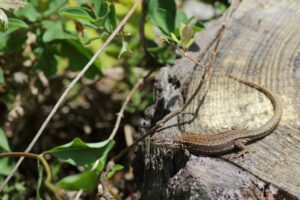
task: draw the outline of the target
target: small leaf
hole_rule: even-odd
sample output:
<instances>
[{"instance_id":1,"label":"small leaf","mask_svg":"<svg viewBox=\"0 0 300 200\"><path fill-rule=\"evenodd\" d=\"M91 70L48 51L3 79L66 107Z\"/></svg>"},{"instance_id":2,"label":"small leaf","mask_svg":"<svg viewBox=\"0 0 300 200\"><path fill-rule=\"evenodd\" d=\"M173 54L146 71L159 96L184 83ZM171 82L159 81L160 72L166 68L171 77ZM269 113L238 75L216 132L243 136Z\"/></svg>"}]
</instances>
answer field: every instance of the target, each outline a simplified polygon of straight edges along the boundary
<instances>
[{"instance_id":1,"label":"small leaf","mask_svg":"<svg viewBox=\"0 0 300 200\"><path fill-rule=\"evenodd\" d=\"M0 84L4 84L5 83L3 71L1 67L0 68ZM1 129L0 131L0 135L1 135ZM2 136L0 136L0 137L1 137Z\"/></svg>"},{"instance_id":2,"label":"small leaf","mask_svg":"<svg viewBox=\"0 0 300 200\"><path fill-rule=\"evenodd\" d=\"M13 168L14 163L9 161L12 161L8 158L1 158L0 161L0 175L4 175L6 176L10 173L12 166ZM11 151L6 137L2 129L0 127L0 152L9 152Z\"/></svg>"},{"instance_id":3,"label":"small leaf","mask_svg":"<svg viewBox=\"0 0 300 200\"><path fill-rule=\"evenodd\" d=\"M43 179L43 168L38 161L38 179L36 191L36 200L42 200L41 195L41 190Z\"/></svg>"},{"instance_id":4,"label":"small leaf","mask_svg":"<svg viewBox=\"0 0 300 200\"><path fill-rule=\"evenodd\" d=\"M95 21L85 9L76 7L72 7L70 8L66 8L60 11L60 15L63 15L61 16L67 17L74 20L85 20L91 22Z\"/></svg>"},{"instance_id":5,"label":"small leaf","mask_svg":"<svg viewBox=\"0 0 300 200\"><path fill-rule=\"evenodd\" d=\"M29 21L34 22L38 20L41 16L41 15L35 8L32 4L28 3L25 7L20 8L19 10L15 10L14 14L19 18L23 17L29 19Z\"/></svg>"},{"instance_id":6,"label":"small leaf","mask_svg":"<svg viewBox=\"0 0 300 200\"><path fill-rule=\"evenodd\" d=\"M107 148L114 144L114 140L106 140L102 142L94 143L86 143L81 140L82 139L76 138L73 141L64 145L56 147L46 152L51 154L58 158L60 160L64 162L66 162L73 165L82 165L94 163L97 160L105 153Z\"/></svg>"},{"instance_id":7,"label":"small leaf","mask_svg":"<svg viewBox=\"0 0 300 200\"><path fill-rule=\"evenodd\" d=\"M177 12L176 15L175 23L176 27L179 27L181 23L182 24L188 24L189 22L189 20L185 13L186 12L184 12L181 10Z\"/></svg>"},{"instance_id":8,"label":"small leaf","mask_svg":"<svg viewBox=\"0 0 300 200\"><path fill-rule=\"evenodd\" d=\"M103 17L107 15L108 9L108 2L107 4L106 0L92 0L90 1L94 4L95 14L98 17Z\"/></svg>"},{"instance_id":9,"label":"small leaf","mask_svg":"<svg viewBox=\"0 0 300 200\"><path fill-rule=\"evenodd\" d=\"M98 174L100 174L104 168L105 165L107 160L108 155L112 148L114 144L114 142L110 142L105 149L100 159L98 160L99 162L96 168L97 175Z\"/></svg>"},{"instance_id":10,"label":"small leaf","mask_svg":"<svg viewBox=\"0 0 300 200\"><path fill-rule=\"evenodd\" d=\"M26 3L21 0L0 0L0 8L2 8L6 10L13 9L14 9L14 10L24 6L25 4Z\"/></svg>"},{"instance_id":11,"label":"small leaf","mask_svg":"<svg viewBox=\"0 0 300 200\"><path fill-rule=\"evenodd\" d=\"M189 25L185 25L187 26L184 26L181 32L181 40L180 44L183 48L187 49L192 42L191 43L193 36L193 31L191 26Z\"/></svg>"},{"instance_id":12,"label":"small leaf","mask_svg":"<svg viewBox=\"0 0 300 200\"><path fill-rule=\"evenodd\" d=\"M56 51L52 48L51 49L49 45L48 48L43 48L39 58L37 62L36 63L35 67L44 71L45 75L48 77L50 77L56 74L57 70L57 65L58 63L55 57L55 55Z\"/></svg>"},{"instance_id":13,"label":"small leaf","mask_svg":"<svg viewBox=\"0 0 300 200\"><path fill-rule=\"evenodd\" d=\"M132 51L128 46L128 44L123 38L122 43L122 47L119 53L118 58L120 58L123 54L128 53L132 53Z\"/></svg>"},{"instance_id":14,"label":"small leaf","mask_svg":"<svg viewBox=\"0 0 300 200\"><path fill-rule=\"evenodd\" d=\"M96 172L95 171L87 170L79 174L69 176L64 178L58 182L58 186L63 189L66 190L78 191L81 190L85 191L89 191L93 190L96 186L98 182L98 176Z\"/></svg>"},{"instance_id":15,"label":"small leaf","mask_svg":"<svg viewBox=\"0 0 300 200\"><path fill-rule=\"evenodd\" d=\"M194 24L192 28L193 28L193 32L195 33L201 31L205 29L205 27L203 23L199 21L197 21L196 24Z\"/></svg>"},{"instance_id":16,"label":"small leaf","mask_svg":"<svg viewBox=\"0 0 300 200\"><path fill-rule=\"evenodd\" d=\"M166 35L170 35L170 33L174 31L175 26L176 10L176 5L174 0L148 0L148 10L147 14L152 23L160 28Z\"/></svg>"},{"instance_id":17,"label":"small leaf","mask_svg":"<svg viewBox=\"0 0 300 200\"><path fill-rule=\"evenodd\" d=\"M64 40L60 42L61 46L60 55L67 58L69 62L69 69L72 71L77 71L81 70L84 65L90 60L93 55L91 51L87 48L82 45L79 41L75 40ZM96 60L88 70L85 74L86 77L92 79L101 74L101 64L99 60Z\"/></svg>"},{"instance_id":18,"label":"small leaf","mask_svg":"<svg viewBox=\"0 0 300 200\"><path fill-rule=\"evenodd\" d=\"M43 12L44 17L45 16L48 16L56 12L60 9L66 4L67 4L68 1L66 0L51 0L46 11Z\"/></svg>"},{"instance_id":19,"label":"small leaf","mask_svg":"<svg viewBox=\"0 0 300 200\"><path fill-rule=\"evenodd\" d=\"M10 159L11 158L1 158L0 161L0 175L6 176L9 175L10 172L14 165L13 161L12 163Z\"/></svg>"},{"instance_id":20,"label":"small leaf","mask_svg":"<svg viewBox=\"0 0 300 200\"><path fill-rule=\"evenodd\" d=\"M9 147L9 145L6 137L5 134L1 128L0 129L0 148L6 151L11 151Z\"/></svg>"},{"instance_id":21,"label":"small leaf","mask_svg":"<svg viewBox=\"0 0 300 200\"><path fill-rule=\"evenodd\" d=\"M2 9L0 9L0 31L5 31L8 27L8 19L6 15Z\"/></svg>"},{"instance_id":22,"label":"small leaf","mask_svg":"<svg viewBox=\"0 0 300 200\"><path fill-rule=\"evenodd\" d=\"M173 41L175 41L178 45L180 42L176 36L175 34L171 33L171 37Z\"/></svg>"},{"instance_id":23,"label":"small leaf","mask_svg":"<svg viewBox=\"0 0 300 200\"><path fill-rule=\"evenodd\" d=\"M112 178L115 173L124 169L124 166L117 164L115 165L114 165L113 169L107 174L106 179L108 179Z\"/></svg>"},{"instance_id":24,"label":"small leaf","mask_svg":"<svg viewBox=\"0 0 300 200\"><path fill-rule=\"evenodd\" d=\"M75 39L75 36L67 32L63 29L63 23L60 21L55 21L57 22L46 20L42 22L44 28L46 28L46 29L45 33L44 33L42 38L44 42L50 42L54 40L71 39Z\"/></svg>"},{"instance_id":25,"label":"small leaf","mask_svg":"<svg viewBox=\"0 0 300 200\"><path fill-rule=\"evenodd\" d=\"M19 19L15 18L9 18L9 28L29 28L27 24L23 21Z\"/></svg>"},{"instance_id":26,"label":"small leaf","mask_svg":"<svg viewBox=\"0 0 300 200\"><path fill-rule=\"evenodd\" d=\"M109 8L109 12L106 19L104 26L107 31L109 32L113 32L113 31L116 27L117 23L115 13L115 8L113 4L111 4Z\"/></svg>"}]
</instances>

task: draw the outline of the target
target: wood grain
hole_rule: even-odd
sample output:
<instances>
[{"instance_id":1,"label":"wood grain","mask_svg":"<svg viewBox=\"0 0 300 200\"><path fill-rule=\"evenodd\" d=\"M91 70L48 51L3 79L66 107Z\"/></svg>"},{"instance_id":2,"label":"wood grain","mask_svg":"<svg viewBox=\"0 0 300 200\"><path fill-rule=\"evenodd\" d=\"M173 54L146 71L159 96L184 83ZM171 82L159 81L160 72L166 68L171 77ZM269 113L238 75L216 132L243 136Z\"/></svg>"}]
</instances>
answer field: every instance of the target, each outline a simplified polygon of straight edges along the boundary
<instances>
[{"instance_id":1,"label":"wood grain","mask_svg":"<svg viewBox=\"0 0 300 200\"><path fill-rule=\"evenodd\" d=\"M253 175L264 182L265 186L274 186L277 192L272 193L276 196L282 191L288 198L296 197L300 199L300 107L299 97L300 93L300 1L288 0L244 0L231 18L229 25L222 40L216 62L213 67L213 73L208 86L201 91L195 100L179 118L170 122L153 137L167 137L171 134L179 134L183 131L192 132L199 129L203 130L203 134L212 134L217 131L225 131L236 125L249 129L258 127L265 123L273 114L272 106L268 98L258 91L227 78L225 74L229 74L263 85L278 94L283 104L283 116L279 126L272 134L248 146L254 153L246 154L244 158L236 159L230 154L217 159L220 163L215 166L215 158L193 161L196 168L201 171L203 162L215 167L199 174L195 168L193 173L189 173L190 180L197 184L205 191L209 191L207 198L213 199L218 197L218 193L202 186L211 181L210 187L218 186L218 181L232 181L240 178L237 182L243 182ZM172 77L181 83L181 87L189 84L188 96L192 94L196 87L203 71L202 67L196 66L185 58L177 62L173 68L165 68L158 78L157 88L161 88L156 94L156 102L163 102L161 107L157 106L152 109L159 109L172 110L179 106L178 101L174 101L176 97L181 95L181 88L170 87L172 83L160 80ZM157 166L157 160L153 161L158 156L157 150L151 150L148 142L148 150L145 155L145 173L144 180L149 192L154 188L161 191L168 191L165 199L172 199L175 188L170 186L175 183L171 177L182 177L178 171L182 165L186 166L181 170L191 170L190 166L182 163L183 159L176 160L177 153L170 150L163 150L165 154L172 158L163 161ZM202 64L208 63L210 51L205 51L205 41L198 37L198 43L201 48L191 54L201 59ZM249 174L242 177L222 178L222 166L226 166L227 171L235 172L236 166L245 170ZM157 176L157 185L151 189L150 183L145 179L150 176ZM242 188L235 188L232 192L236 194L244 192ZM213 174L217 172L221 179L212 181L217 177ZM145 196L149 198L153 197L148 192ZM211 28L205 32L213 33ZM231 169L227 165L231 162ZM202 32L201 37L206 35ZM171 100L176 103L170 104ZM263 188L260 193L264 194ZM221 194L226 196L226 192ZM164 84L168 84L169 88Z\"/></svg>"}]
</instances>

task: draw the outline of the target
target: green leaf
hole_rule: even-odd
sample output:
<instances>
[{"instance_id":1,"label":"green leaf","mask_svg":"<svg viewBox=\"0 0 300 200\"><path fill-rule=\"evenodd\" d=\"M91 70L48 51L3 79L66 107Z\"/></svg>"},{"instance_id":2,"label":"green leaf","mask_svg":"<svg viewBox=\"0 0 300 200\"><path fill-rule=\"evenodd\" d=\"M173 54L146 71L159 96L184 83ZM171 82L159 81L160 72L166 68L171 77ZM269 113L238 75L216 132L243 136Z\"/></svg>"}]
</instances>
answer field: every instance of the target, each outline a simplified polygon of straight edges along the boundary
<instances>
[{"instance_id":1,"label":"green leaf","mask_svg":"<svg viewBox=\"0 0 300 200\"><path fill-rule=\"evenodd\" d=\"M86 143L81 140L82 139L76 138L73 141L64 145L56 147L46 152L51 154L58 158L60 160L64 162L66 162L73 165L83 165L90 164L94 162L100 158L106 152L106 148L107 148L114 144L114 141L110 140L106 140L102 142L94 143Z\"/></svg>"},{"instance_id":2,"label":"green leaf","mask_svg":"<svg viewBox=\"0 0 300 200\"><path fill-rule=\"evenodd\" d=\"M41 190L43 179L43 168L38 161L38 179L36 191L36 200L42 200L41 195Z\"/></svg>"},{"instance_id":3,"label":"green leaf","mask_svg":"<svg viewBox=\"0 0 300 200\"><path fill-rule=\"evenodd\" d=\"M1 158L0 161L0 175L2 175L7 176L10 172L11 168L12 168L14 163L9 161L11 160L8 158ZM6 137L3 130L0 127L0 152L9 152L11 151Z\"/></svg>"},{"instance_id":4,"label":"green leaf","mask_svg":"<svg viewBox=\"0 0 300 200\"><path fill-rule=\"evenodd\" d=\"M27 24L23 21L19 19L15 18L11 18L7 19L9 20L9 28L29 28Z\"/></svg>"},{"instance_id":5,"label":"green leaf","mask_svg":"<svg viewBox=\"0 0 300 200\"><path fill-rule=\"evenodd\" d=\"M92 4L93 3L95 11L95 15L98 17L102 17L106 16L108 12L108 8L109 6L107 2L105 1L107 0L91 0Z\"/></svg>"},{"instance_id":6,"label":"green leaf","mask_svg":"<svg viewBox=\"0 0 300 200\"><path fill-rule=\"evenodd\" d=\"M107 18L108 14L110 13L110 9L108 3L107 4L104 0L102 3L100 2L102 1L100 0L101 1L96 0L95 2L98 2L102 4L101 5L101 6L98 10L98 12L96 7L95 6L95 10L97 18L96 17L95 24L99 27L101 27L105 25Z\"/></svg>"},{"instance_id":7,"label":"green leaf","mask_svg":"<svg viewBox=\"0 0 300 200\"><path fill-rule=\"evenodd\" d=\"M70 7L72 8L67 8L63 9L60 11L60 15L61 15L68 18L75 20L85 20L90 22L94 22L95 21L91 16L88 11L82 8L76 7Z\"/></svg>"},{"instance_id":8,"label":"green leaf","mask_svg":"<svg viewBox=\"0 0 300 200\"><path fill-rule=\"evenodd\" d=\"M0 148L6 151L11 151L9 147L9 145L6 137L3 130L0 128Z\"/></svg>"},{"instance_id":9,"label":"green leaf","mask_svg":"<svg viewBox=\"0 0 300 200\"><path fill-rule=\"evenodd\" d=\"M69 69L72 71L78 71L82 69L90 59L93 55L91 51L90 51L80 43L78 41L74 40L65 40L60 42L62 46L61 45L61 50L60 55L63 57L67 57L69 61ZM85 74L86 77L91 79L96 77L96 76L101 74L101 63L97 59L88 70Z\"/></svg>"},{"instance_id":10,"label":"green leaf","mask_svg":"<svg viewBox=\"0 0 300 200\"><path fill-rule=\"evenodd\" d=\"M8 27L8 19L6 15L2 9L0 9L0 31L5 31Z\"/></svg>"},{"instance_id":11,"label":"green leaf","mask_svg":"<svg viewBox=\"0 0 300 200\"><path fill-rule=\"evenodd\" d=\"M111 33L116 28L117 24L115 13L115 8L113 4L112 3L109 7L109 12L106 19L104 26L107 31Z\"/></svg>"},{"instance_id":12,"label":"green leaf","mask_svg":"<svg viewBox=\"0 0 300 200\"><path fill-rule=\"evenodd\" d=\"M115 165L114 165L113 169L107 174L106 179L108 179L112 178L115 173L124 169L124 166L117 164Z\"/></svg>"},{"instance_id":13,"label":"green leaf","mask_svg":"<svg viewBox=\"0 0 300 200\"><path fill-rule=\"evenodd\" d=\"M192 29L193 27L193 32L195 33L201 31L205 29L205 27L203 23L199 21L198 21L193 25Z\"/></svg>"},{"instance_id":14,"label":"green leaf","mask_svg":"<svg viewBox=\"0 0 300 200\"><path fill-rule=\"evenodd\" d=\"M175 26L176 10L176 5L174 0L148 0L148 15L153 24L159 27L166 35L170 35L170 33L174 31Z\"/></svg>"},{"instance_id":15,"label":"green leaf","mask_svg":"<svg viewBox=\"0 0 300 200\"><path fill-rule=\"evenodd\" d=\"M56 52L54 48L51 48L50 45L47 49L47 47L43 49L42 48L42 52L38 60L38 61L35 66L38 70L39 69L43 70L46 76L49 77L50 77L56 74L57 70L57 61L55 57Z\"/></svg>"},{"instance_id":16,"label":"green leaf","mask_svg":"<svg viewBox=\"0 0 300 200\"><path fill-rule=\"evenodd\" d=\"M3 71L1 67L0 68L0 84L4 84L5 83ZM0 131L1 132L1 129ZM1 136L0 137L1 139ZM0 134L1 135L1 133Z\"/></svg>"},{"instance_id":17,"label":"green leaf","mask_svg":"<svg viewBox=\"0 0 300 200\"><path fill-rule=\"evenodd\" d=\"M107 160L108 155L112 148L113 148L114 142L112 142L108 144L103 153L101 157L98 161L99 161L97 166L96 169L97 174L100 174L104 168L105 165Z\"/></svg>"},{"instance_id":18,"label":"green leaf","mask_svg":"<svg viewBox=\"0 0 300 200\"><path fill-rule=\"evenodd\" d=\"M189 25L185 25L187 26L184 26L181 32L181 40L180 44L182 47L187 49L191 44L193 41L193 31L191 26Z\"/></svg>"},{"instance_id":19,"label":"green leaf","mask_svg":"<svg viewBox=\"0 0 300 200\"><path fill-rule=\"evenodd\" d=\"M184 12L180 10L181 11L179 11L176 13L175 26L178 27L182 24L187 24L189 23L189 19L188 18Z\"/></svg>"},{"instance_id":20,"label":"green leaf","mask_svg":"<svg viewBox=\"0 0 300 200\"><path fill-rule=\"evenodd\" d=\"M119 53L118 58L120 58L123 54L128 53L132 53L132 51L128 46L127 40L126 42L123 38L122 43L122 47Z\"/></svg>"},{"instance_id":21,"label":"green leaf","mask_svg":"<svg viewBox=\"0 0 300 200\"><path fill-rule=\"evenodd\" d=\"M36 22L41 16L41 15L35 8L31 3L27 3L25 7L19 9L14 12L15 16L19 17L17 18L22 18L22 17L26 18L30 21L32 22Z\"/></svg>"},{"instance_id":22,"label":"green leaf","mask_svg":"<svg viewBox=\"0 0 300 200\"><path fill-rule=\"evenodd\" d=\"M97 185L98 181L98 176L96 172L95 171L87 170L79 174L69 176L64 178L58 182L58 186L63 189L66 190L78 191L81 190L86 191L90 191L94 189Z\"/></svg>"},{"instance_id":23,"label":"green leaf","mask_svg":"<svg viewBox=\"0 0 300 200\"><path fill-rule=\"evenodd\" d=\"M178 45L180 42L178 38L177 38L175 34L171 33L171 37L173 41L175 41Z\"/></svg>"},{"instance_id":24,"label":"green leaf","mask_svg":"<svg viewBox=\"0 0 300 200\"><path fill-rule=\"evenodd\" d=\"M45 33L44 33L42 38L45 43L50 42L54 40L69 39L75 39L75 36L71 34L64 31L63 27L63 23L60 21L55 21L57 22L51 21L46 20L41 22L44 28L46 28L46 29Z\"/></svg>"},{"instance_id":25,"label":"green leaf","mask_svg":"<svg viewBox=\"0 0 300 200\"><path fill-rule=\"evenodd\" d=\"M61 9L64 5L66 5L68 1L66 0L51 0L48 6L48 8L43 14L44 16L48 16L56 12Z\"/></svg>"},{"instance_id":26,"label":"green leaf","mask_svg":"<svg viewBox=\"0 0 300 200\"><path fill-rule=\"evenodd\" d=\"M14 165L14 163L13 162L9 162L11 161L10 158L1 158L0 161L0 175L6 176L9 175L10 172Z\"/></svg>"}]
</instances>

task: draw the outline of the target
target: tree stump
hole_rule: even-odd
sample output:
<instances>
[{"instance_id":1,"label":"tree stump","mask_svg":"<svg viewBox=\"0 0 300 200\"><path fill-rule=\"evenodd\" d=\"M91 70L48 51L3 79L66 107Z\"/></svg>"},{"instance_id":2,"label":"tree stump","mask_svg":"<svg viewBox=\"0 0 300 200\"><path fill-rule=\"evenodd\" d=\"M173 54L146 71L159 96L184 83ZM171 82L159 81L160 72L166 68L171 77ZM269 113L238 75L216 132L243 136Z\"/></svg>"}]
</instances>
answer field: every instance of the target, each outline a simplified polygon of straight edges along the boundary
<instances>
[{"instance_id":1,"label":"tree stump","mask_svg":"<svg viewBox=\"0 0 300 200\"><path fill-rule=\"evenodd\" d=\"M295 199L300 198L300 130L300 68L300 1L290 0L244 0L230 18L228 26L222 39L206 92L201 91L187 109L178 117L173 118L152 137L167 137L171 135L181 134L181 129L190 132L196 129L202 129L204 134L225 131L236 125L251 129L259 127L267 121L273 114L272 104L267 97L258 91L228 78L225 74L230 74L265 86L279 96L283 105L283 117L275 131L263 138L247 146L252 152L238 158L234 158L234 152L221 156L190 155L183 150L177 150L152 146L150 137L145 142L143 164L144 168L140 176L143 183L142 199ZM156 80L155 87L155 104L146 111L146 120L143 127L147 129L164 116L180 107L182 99L189 98L195 89L203 72L203 68L185 57L178 60L175 65L162 68ZM197 35L196 43L188 53L206 66L209 61L213 39L220 26L220 21L216 25ZM182 119L185 123L181 124Z\"/></svg>"}]
</instances>

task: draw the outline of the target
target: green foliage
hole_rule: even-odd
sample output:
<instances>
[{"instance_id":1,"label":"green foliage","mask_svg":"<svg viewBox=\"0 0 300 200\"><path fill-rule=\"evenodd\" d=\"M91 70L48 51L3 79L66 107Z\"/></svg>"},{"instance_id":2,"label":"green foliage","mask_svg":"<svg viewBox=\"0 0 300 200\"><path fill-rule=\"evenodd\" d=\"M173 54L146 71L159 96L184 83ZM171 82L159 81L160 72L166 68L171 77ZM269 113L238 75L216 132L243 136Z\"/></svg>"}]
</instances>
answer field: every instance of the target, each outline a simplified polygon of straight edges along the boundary
<instances>
[{"instance_id":1,"label":"green foliage","mask_svg":"<svg viewBox=\"0 0 300 200\"><path fill-rule=\"evenodd\" d=\"M36 198L37 200L41 200L42 199L41 196L41 190L43 179L43 169L39 162L38 163L38 179L36 192L37 194L36 193Z\"/></svg>"},{"instance_id":2,"label":"green foliage","mask_svg":"<svg viewBox=\"0 0 300 200\"><path fill-rule=\"evenodd\" d=\"M151 21L158 27L167 35L169 35L174 31L175 25L176 9L176 5L174 0L148 0L148 15Z\"/></svg>"},{"instance_id":3,"label":"green foliage","mask_svg":"<svg viewBox=\"0 0 300 200\"><path fill-rule=\"evenodd\" d=\"M69 176L64 178L58 182L58 186L61 188L65 190L77 191L81 190L85 191L89 191L93 190L96 186L98 182L98 176L96 172L91 170L87 170L79 174Z\"/></svg>"},{"instance_id":4,"label":"green foliage","mask_svg":"<svg viewBox=\"0 0 300 200\"><path fill-rule=\"evenodd\" d=\"M60 11L60 15L67 17L74 20L82 20L92 22L96 21L95 20L89 13L86 9L82 8L65 8Z\"/></svg>"},{"instance_id":5,"label":"green foliage","mask_svg":"<svg viewBox=\"0 0 300 200\"><path fill-rule=\"evenodd\" d=\"M0 159L0 176L3 175L8 175L12 167L12 163L9 158L2 158L4 159ZM11 151L7 140L5 135L2 129L0 127L0 153L5 152L7 152Z\"/></svg>"},{"instance_id":6,"label":"green foliage","mask_svg":"<svg viewBox=\"0 0 300 200\"><path fill-rule=\"evenodd\" d=\"M163 34L163 40L167 42L165 46L160 46L150 41L148 50L156 55L159 63L164 64L170 64L174 63L175 59L174 46L178 46L184 50L188 49L194 41L193 37L196 32L203 30L204 26L201 22L198 21L193 18L188 18L185 13L180 10L177 10L175 0L148 0L148 16L151 22L161 30ZM171 48L168 46L172 46Z\"/></svg>"},{"instance_id":7,"label":"green foliage","mask_svg":"<svg viewBox=\"0 0 300 200\"><path fill-rule=\"evenodd\" d=\"M86 169L82 172L78 174L69 176L64 178L59 181L57 185L61 188L67 190L80 190L89 191L95 188L98 182L98 178L103 170L106 163L108 154L114 145L114 141L108 140L96 143L84 143L80 138L76 138L71 142L54 148L46 152L53 155L61 161L77 166L82 165L86 166ZM114 173L118 170L120 170L120 167L118 167L111 173Z\"/></svg>"},{"instance_id":8,"label":"green foliage","mask_svg":"<svg viewBox=\"0 0 300 200\"><path fill-rule=\"evenodd\" d=\"M9 27L12 28L26 28L26 29L30 27L23 21L19 19L15 18L10 18L8 19L9 21Z\"/></svg>"},{"instance_id":9,"label":"green foliage","mask_svg":"<svg viewBox=\"0 0 300 200\"><path fill-rule=\"evenodd\" d=\"M115 174L115 173L124 169L125 168L121 165L118 164L114 165L113 169L107 174L106 178L108 179L112 178Z\"/></svg>"},{"instance_id":10,"label":"green foliage","mask_svg":"<svg viewBox=\"0 0 300 200\"><path fill-rule=\"evenodd\" d=\"M10 149L8 143L8 142L2 129L0 127L0 150L4 151L8 151L6 152L10 151Z\"/></svg>"},{"instance_id":11,"label":"green foliage","mask_svg":"<svg viewBox=\"0 0 300 200\"><path fill-rule=\"evenodd\" d=\"M97 160L103 155L107 148L109 148L110 149L114 142L110 140L102 141L104 142L92 143L84 143L81 139L77 138L76 137L73 141L67 144L53 148L45 153L49 153L53 155L60 160L64 162L66 162L73 165L85 165L94 163Z\"/></svg>"}]
</instances>

